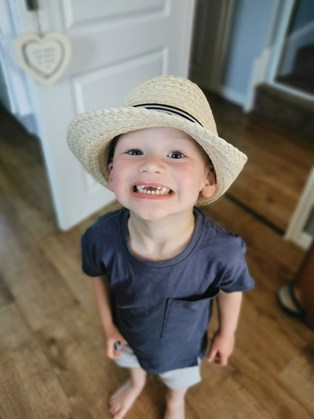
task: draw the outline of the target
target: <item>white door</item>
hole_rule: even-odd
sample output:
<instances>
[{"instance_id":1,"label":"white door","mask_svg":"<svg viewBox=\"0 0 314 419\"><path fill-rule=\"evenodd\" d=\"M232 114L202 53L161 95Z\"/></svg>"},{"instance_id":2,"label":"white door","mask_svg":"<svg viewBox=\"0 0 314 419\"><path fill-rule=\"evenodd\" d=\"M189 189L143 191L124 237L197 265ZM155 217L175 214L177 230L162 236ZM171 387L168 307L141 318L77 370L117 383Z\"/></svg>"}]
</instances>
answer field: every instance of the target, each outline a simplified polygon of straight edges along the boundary
<instances>
[{"instance_id":1,"label":"white door","mask_svg":"<svg viewBox=\"0 0 314 419\"><path fill-rule=\"evenodd\" d=\"M69 36L72 46L72 56L70 65L64 76L54 84L48 86L31 82L32 97L41 139L59 227L65 231L114 199L112 193L100 186L87 174L67 148L65 137L66 128L70 120L79 113L97 108L118 106L127 92L144 80L160 74L173 74L187 76L188 71L190 44L193 22L194 0L62 0L58 1L40 0L39 19L43 32L61 32ZM36 21L34 13L26 10L25 0L17 0L22 31L29 32L36 32Z\"/></svg>"}]
</instances>

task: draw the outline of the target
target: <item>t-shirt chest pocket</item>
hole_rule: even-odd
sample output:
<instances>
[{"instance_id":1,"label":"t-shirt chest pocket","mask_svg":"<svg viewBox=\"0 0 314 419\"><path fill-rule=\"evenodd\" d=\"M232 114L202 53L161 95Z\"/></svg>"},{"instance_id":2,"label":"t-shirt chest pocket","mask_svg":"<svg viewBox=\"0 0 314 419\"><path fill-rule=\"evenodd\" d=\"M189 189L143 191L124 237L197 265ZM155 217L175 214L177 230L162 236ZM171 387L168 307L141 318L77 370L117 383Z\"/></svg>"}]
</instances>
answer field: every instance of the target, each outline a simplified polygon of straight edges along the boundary
<instances>
[{"instance_id":1,"label":"t-shirt chest pocket","mask_svg":"<svg viewBox=\"0 0 314 419\"><path fill-rule=\"evenodd\" d=\"M218 293L218 291L212 294L203 298L191 299L168 299L166 305L163 322L161 333L161 338L174 340L181 339L184 335L184 340L189 340L189 337L201 336L207 328L210 314L211 301Z\"/></svg>"}]
</instances>

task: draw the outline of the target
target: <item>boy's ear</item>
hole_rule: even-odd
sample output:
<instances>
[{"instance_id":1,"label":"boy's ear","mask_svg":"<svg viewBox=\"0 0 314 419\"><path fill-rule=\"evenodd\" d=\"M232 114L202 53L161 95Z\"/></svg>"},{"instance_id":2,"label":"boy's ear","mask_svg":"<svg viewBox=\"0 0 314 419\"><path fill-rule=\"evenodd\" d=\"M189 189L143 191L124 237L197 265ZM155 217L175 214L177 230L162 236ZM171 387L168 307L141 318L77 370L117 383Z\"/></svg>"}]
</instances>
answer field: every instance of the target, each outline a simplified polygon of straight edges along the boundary
<instances>
[{"instance_id":1,"label":"boy's ear","mask_svg":"<svg viewBox=\"0 0 314 419\"><path fill-rule=\"evenodd\" d=\"M209 198L212 197L216 190L217 185L216 180L215 174L214 174L213 170L209 170L206 178L205 183L201 191L200 191L202 196L205 198Z\"/></svg>"},{"instance_id":2,"label":"boy's ear","mask_svg":"<svg viewBox=\"0 0 314 419\"><path fill-rule=\"evenodd\" d=\"M113 168L113 164L112 160L109 164L108 162L107 169L107 175L109 176Z\"/></svg>"}]
</instances>

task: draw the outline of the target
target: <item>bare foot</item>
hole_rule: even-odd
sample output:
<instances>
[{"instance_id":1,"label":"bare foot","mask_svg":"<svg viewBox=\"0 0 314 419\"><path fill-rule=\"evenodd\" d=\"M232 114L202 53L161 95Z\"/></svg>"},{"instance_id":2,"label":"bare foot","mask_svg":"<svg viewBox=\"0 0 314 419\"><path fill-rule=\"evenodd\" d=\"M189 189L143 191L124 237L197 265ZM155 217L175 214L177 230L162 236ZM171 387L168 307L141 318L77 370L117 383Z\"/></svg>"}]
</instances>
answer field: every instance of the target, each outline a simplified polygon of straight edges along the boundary
<instances>
[{"instance_id":1,"label":"bare foot","mask_svg":"<svg viewBox=\"0 0 314 419\"><path fill-rule=\"evenodd\" d=\"M110 398L109 402L110 408L110 412L114 419L119 419L123 418L143 389L143 385L137 385L133 384L131 379L118 389Z\"/></svg>"},{"instance_id":2,"label":"bare foot","mask_svg":"<svg viewBox=\"0 0 314 419\"><path fill-rule=\"evenodd\" d=\"M167 405L164 419L185 419L185 390L181 394L181 390L173 391L170 390L169 394L167 396Z\"/></svg>"}]
</instances>

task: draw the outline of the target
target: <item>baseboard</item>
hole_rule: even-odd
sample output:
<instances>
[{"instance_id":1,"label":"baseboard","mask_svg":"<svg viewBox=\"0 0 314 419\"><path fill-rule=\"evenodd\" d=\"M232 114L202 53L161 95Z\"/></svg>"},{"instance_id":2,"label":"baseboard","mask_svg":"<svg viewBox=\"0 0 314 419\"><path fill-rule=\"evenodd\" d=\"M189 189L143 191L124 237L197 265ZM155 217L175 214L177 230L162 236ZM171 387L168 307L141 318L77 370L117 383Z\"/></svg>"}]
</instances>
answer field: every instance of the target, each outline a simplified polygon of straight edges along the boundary
<instances>
[{"instance_id":1,"label":"baseboard","mask_svg":"<svg viewBox=\"0 0 314 419\"><path fill-rule=\"evenodd\" d=\"M302 192L300 199L290 220L287 231L284 238L293 242L303 249L308 250L313 240L313 236L304 231L304 228L311 214L314 204L314 166L310 173L305 186Z\"/></svg>"}]
</instances>

